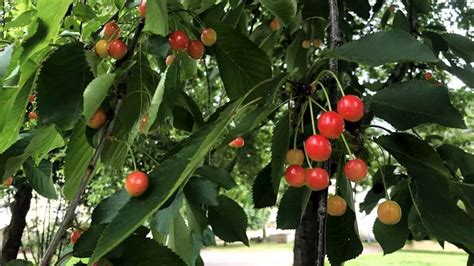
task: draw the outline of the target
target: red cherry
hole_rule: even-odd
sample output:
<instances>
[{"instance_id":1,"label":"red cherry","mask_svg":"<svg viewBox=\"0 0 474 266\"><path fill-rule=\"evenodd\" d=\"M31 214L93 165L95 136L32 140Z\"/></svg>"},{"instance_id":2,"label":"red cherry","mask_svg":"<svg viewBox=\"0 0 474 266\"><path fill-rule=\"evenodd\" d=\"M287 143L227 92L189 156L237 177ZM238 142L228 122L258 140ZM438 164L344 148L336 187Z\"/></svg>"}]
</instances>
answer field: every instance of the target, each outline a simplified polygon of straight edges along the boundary
<instances>
[{"instance_id":1,"label":"red cherry","mask_svg":"<svg viewBox=\"0 0 474 266\"><path fill-rule=\"evenodd\" d=\"M189 40L185 32L179 30L174 32L169 36L168 40L171 47L173 49L177 51L183 51L187 48L189 41Z\"/></svg>"},{"instance_id":2,"label":"red cherry","mask_svg":"<svg viewBox=\"0 0 474 266\"><path fill-rule=\"evenodd\" d=\"M32 120L36 120L37 118L37 113L35 112L29 112L28 115L29 119Z\"/></svg>"},{"instance_id":3,"label":"red cherry","mask_svg":"<svg viewBox=\"0 0 474 266\"><path fill-rule=\"evenodd\" d=\"M305 173L306 183L309 188L315 191L320 191L326 189L329 185L329 176L326 170L325 170L321 168L306 168Z\"/></svg>"},{"instance_id":4,"label":"red cherry","mask_svg":"<svg viewBox=\"0 0 474 266\"><path fill-rule=\"evenodd\" d=\"M106 24L105 23L103 30L103 39L108 40L114 40L119 38L120 36L120 29L118 25L114 22L110 22Z\"/></svg>"},{"instance_id":5,"label":"red cherry","mask_svg":"<svg viewBox=\"0 0 474 266\"><path fill-rule=\"evenodd\" d=\"M211 46L215 44L217 39L217 34L215 30L211 28L206 28L208 29L204 29L201 33L201 40L203 44L207 46Z\"/></svg>"},{"instance_id":6,"label":"red cherry","mask_svg":"<svg viewBox=\"0 0 474 266\"><path fill-rule=\"evenodd\" d=\"M337 111L345 120L353 122L357 122L358 121L363 117L364 113L364 104L360 98L354 95L346 95L339 100L337 104Z\"/></svg>"},{"instance_id":7,"label":"red cherry","mask_svg":"<svg viewBox=\"0 0 474 266\"><path fill-rule=\"evenodd\" d=\"M193 40L188 44L187 48L187 52L190 57L197 60L198 59L202 58L202 57L204 54L204 47L202 43L200 41L196 40Z\"/></svg>"},{"instance_id":8,"label":"red cherry","mask_svg":"<svg viewBox=\"0 0 474 266\"><path fill-rule=\"evenodd\" d=\"M119 60L123 58L126 55L127 51L127 45L121 40L117 39L109 43L108 50L109 55L113 58L117 60Z\"/></svg>"},{"instance_id":9,"label":"red cherry","mask_svg":"<svg viewBox=\"0 0 474 266\"><path fill-rule=\"evenodd\" d=\"M275 31L279 29L280 29L281 25L279 21L277 19L273 19L270 23L270 27L271 31Z\"/></svg>"},{"instance_id":10,"label":"red cherry","mask_svg":"<svg viewBox=\"0 0 474 266\"><path fill-rule=\"evenodd\" d=\"M306 149L306 153L311 160L320 162L322 161L326 161L330 157L332 150L331 144L327 138L321 135L312 135L306 139L305 144Z\"/></svg>"},{"instance_id":11,"label":"red cherry","mask_svg":"<svg viewBox=\"0 0 474 266\"><path fill-rule=\"evenodd\" d=\"M81 235L81 231L79 230L75 230L71 233L70 238L70 242L73 244L75 244Z\"/></svg>"},{"instance_id":12,"label":"red cherry","mask_svg":"<svg viewBox=\"0 0 474 266\"><path fill-rule=\"evenodd\" d=\"M432 79L432 75L433 76L431 72L426 72L424 75L424 79L428 81Z\"/></svg>"},{"instance_id":13,"label":"red cherry","mask_svg":"<svg viewBox=\"0 0 474 266\"><path fill-rule=\"evenodd\" d=\"M236 138L228 144L230 147L235 148L240 148L244 146L245 145L245 141L242 137L238 137Z\"/></svg>"},{"instance_id":14,"label":"red cherry","mask_svg":"<svg viewBox=\"0 0 474 266\"><path fill-rule=\"evenodd\" d=\"M140 5L138 7L139 12L141 17L144 18L146 17L146 2L147 2L146 0L142 0L140 3Z\"/></svg>"},{"instance_id":15,"label":"red cherry","mask_svg":"<svg viewBox=\"0 0 474 266\"><path fill-rule=\"evenodd\" d=\"M36 96L34 95L30 95L28 99L29 102L32 103L35 101L36 101Z\"/></svg>"},{"instance_id":16,"label":"red cherry","mask_svg":"<svg viewBox=\"0 0 474 266\"><path fill-rule=\"evenodd\" d=\"M344 171L348 179L354 182L358 182L362 180L366 177L367 173L367 166L365 162L363 160L359 159L354 159L350 160L345 164Z\"/></svg>"},{"instance_id":17,"label":"red cherry","mask_svg":"<svg viewBox=\"0 0 474 266\"><path fill-rule=\"evenodd\" d=\"M149 184L149 180L148 175L140 171L134 171L127 176L126 181L126 185L125 183L126 190L130 196L135 197L142 195L147 189Z\"/></svg>"},{"instance_id":18,"label":"red cherry","mask_svg":"<svg viewBox=\"0 0 474 266\"><path fill-rule=\"evenodd\" d=\"M285 172L285 178L289 185L293 187L302 187L305 183L305 172L304 168L299 165L291 165L289 166L288 166Z\"/></svg>"},{"instance_id":19,"label":"red cherry","mask_svg":"<svg viewBox=\"0 0 474 266\"><path fill-rule=\"evenodd\" d=\"M336 112L332 111L328 112L325 112L321 114L318 120L317 125L318 129L320 132L320 134L330 139L336 139L340 136L344 129L344 121L342 117Z\"/></svg>"}]
</instances>

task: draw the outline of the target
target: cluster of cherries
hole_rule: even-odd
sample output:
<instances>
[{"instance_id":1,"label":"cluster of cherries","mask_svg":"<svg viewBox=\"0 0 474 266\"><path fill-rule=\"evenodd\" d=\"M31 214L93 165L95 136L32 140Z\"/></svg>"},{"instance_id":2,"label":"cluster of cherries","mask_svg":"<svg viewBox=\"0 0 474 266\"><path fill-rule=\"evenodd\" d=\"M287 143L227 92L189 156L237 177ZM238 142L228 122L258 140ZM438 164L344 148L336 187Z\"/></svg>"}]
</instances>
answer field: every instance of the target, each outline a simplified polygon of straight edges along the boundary
<instances>
[{"instance_id":1,"label":"cluster of cherries","mask_svg":"<svg viewBox=\"0 0 474 266\"><path fill-rule=\"evenodd\" d=\"M332 152L332 147L329 139L336 139L340 137L344 129L344 120L352 122L358 121L363 117L364 111L364 104L359 97L352 95L348 95L341 98L337 104L337 112L331 111L323 112L316 123L320 134L313 134L306 139L304 143L306 154L311 161L322 162L328 160ZM326 189L329 185L329 175L325 169L321 168L308 168L304 169L302 166L305 157L303 151L295 148L288 151L286 158L288 166L285 172L285 178L289 185L295 187L307 186L311 189L317 191ZM358 182L364 179L367 174L367 166L363 160L355 158L348 161L343 169L348 179L354 182Z\"/></svg>"},{"instance_id":2,"label":"cluster of cherries","mask_svg":"<svg viewBox=\"0 0 474 266\"><path fill-rule=\"evenodd\" d=\"M102 33L102 39L98 41L95 45L95 51L97 55L101 58L105 58L105 57L109 56L114 59L119 60L123 58L126 55L128 47L120 38L120 27L114 22L109 22L104 25Z\"/></svg>"},{"instance_id":3,"label":"cluster of cherries","mask_svg":"<svg viewBox=\"0 0 474 266\"><path fill-rule=\"evenodd\" d=\"M168 38L170 46L173 50L177 52L181 52L186 51L191 58L197 60L202 58L204 54L205 50L204 46L211 46L215 44L217 39L217 34L215 30L211 28L205 28L201 33L201 41L197 40L190 40L185 32L181 30L174 31ZM175 55L173 54L167 56L166 61L166 65L170 65L175 59Z\"/></svg>"}]
</instances>

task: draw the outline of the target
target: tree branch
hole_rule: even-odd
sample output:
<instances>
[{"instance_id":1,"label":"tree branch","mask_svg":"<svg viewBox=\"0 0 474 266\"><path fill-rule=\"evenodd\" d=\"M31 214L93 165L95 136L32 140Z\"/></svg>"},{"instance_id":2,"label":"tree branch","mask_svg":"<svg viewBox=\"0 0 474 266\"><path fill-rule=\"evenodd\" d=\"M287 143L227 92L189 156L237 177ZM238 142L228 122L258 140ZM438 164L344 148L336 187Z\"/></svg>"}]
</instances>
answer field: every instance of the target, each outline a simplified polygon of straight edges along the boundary
<instances>
[{"instance_id":1,"label":"tree branch","mask_svg":"<svg viewBox=\"0 0 474 266\"><path fill-rule=\"evenodd\" d=\"M92 158L89 163L86 172L81 181L79 188L64 217L61 223L40 264L42 266L50 265L51 260L57 247L60 243L63 236L74 217L75 211L91 177L102 152L105 146L106 141L111 138L116 120L119 112L122 106L126 91L126 87L127 73L118 87L116 93L117 97L117 101L114 112L114 116L107 126L106 130L102 136L98 146L94 153ZM127 55L121 60L116 63L117 67L121 66L126 61L132 57L134 51L140 35L144 26L144 20L141 19L135 31L134 37L129 43Z\"/></svg>"}]
</instances>

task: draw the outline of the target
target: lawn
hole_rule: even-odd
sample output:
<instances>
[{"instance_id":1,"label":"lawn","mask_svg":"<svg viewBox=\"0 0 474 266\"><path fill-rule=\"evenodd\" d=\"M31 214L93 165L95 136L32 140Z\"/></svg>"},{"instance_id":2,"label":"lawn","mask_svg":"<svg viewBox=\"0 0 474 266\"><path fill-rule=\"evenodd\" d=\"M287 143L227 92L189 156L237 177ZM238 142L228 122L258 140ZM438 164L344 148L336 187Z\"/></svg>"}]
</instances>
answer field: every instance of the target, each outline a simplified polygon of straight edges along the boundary
<instances>
[{"instance_id":1,"label":"lawn","mask_svg":"<svg viewBox=\"0 0 474 266\"><path fill-rule=\"evenodd\" d=\"M401 251L389 255L383 256L377 253L371 254L365 254L359 257L355 260L350 261L345 264L347 266L367 266L392 265L435 266L457 266L466 265L467 259L467 255L460 253L447 253L441 252L419 251Z\"/></svg>"}]
</instances>

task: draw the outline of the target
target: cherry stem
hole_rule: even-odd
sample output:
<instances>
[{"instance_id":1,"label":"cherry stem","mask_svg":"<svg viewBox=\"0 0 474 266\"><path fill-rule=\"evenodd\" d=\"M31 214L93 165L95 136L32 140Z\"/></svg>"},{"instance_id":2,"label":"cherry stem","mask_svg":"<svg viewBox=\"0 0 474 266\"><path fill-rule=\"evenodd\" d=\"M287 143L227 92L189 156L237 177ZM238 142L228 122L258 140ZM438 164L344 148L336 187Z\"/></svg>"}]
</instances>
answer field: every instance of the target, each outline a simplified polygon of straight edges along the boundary
<instances>
[{"instance_id":1,"label":"cherry stem","mask_svg":"<svg viewBox=\"0 0 474 266\"><path fill-rule=\"evenodd\" d=\"M305 143L303 140L303 145L305 157L307 161L309 167L312 168L311 160L309 158L307 154Z\"/></svg>"},{"instance_id":2,"label":"cherry stem","mask_svg":"<svg viewBox=\"0 0 474 266\"><path fill-rule=\"evenodd\" d=\"M377 157L375 160L381 173L382 180L385 192L385 195L386 199L390 200L391 199L390 196L388 192L388 188L386 184L385 177L384 173L383 168L380 163ZM383 159L384 159L385 162L384 150L376 143L370 140L368 140L376 144L381 150ZM376 154L373 148L371 146L369 142L368 145L367 145L372 153L373 154L375 155Z\"/></svg>"},{"instance_id":3,"label":"cherry stem","mask_svg":"<svg viewBox=\"0 0 474 266\"><path fill-rule=\"evenodd\" d=\"M325 112L327 112L327 109L325 108L316 101L315 99L311 98L309 99L322 110Z\"/></svg>"},{"instance_id":4,"label":"cherry stem","mask_svg":"<svg viewBox=\"0 0 474 266\"><path fill-rule=\"evenodd\" d=\"M317 83L321 86L326 99L329 111L332 111L332 108L329 96L328 95L327 90L324 85L320 82Z\"/></svg>"},{"instance_id":5,"label":"cherry stem","mask_svg":"<svg viewBox=\"0 0 474 266\"><path fill-rule=\"evenodd\" d=\"M345 138L344 134L342 132L341 137L342 141L343 140L345 147L351 159L355 158L355 157L351 151L351 150L348 144L346 139Z\"/></svg>"},{"instance_id":6,"label":"cherry stem","mask_svg":"<svg viewBox=\"0 0 474 266\"><path fill-rule=\"evenodd\" d=\"M309 101L310 112L311 118L311 122L313 134L316 134L315 122L314 117L312 105L311 97L308 97Z\"/></svg>"},{"instance_id":7,"label":"cherry stem","mask_svg":"<svg viewBox=\"0 0 474 266\"><path fill-rule=\"evenodd\" d=\"M341 91L342 96L345 96L345 94L341 84L336 74L333 72L329 70L322 70L318 75L314 82L315 83L320 83L320 79L325 75L328 74L332 76L335 80L337 84L338 89Z\"/></svg>"}]
</instances>

